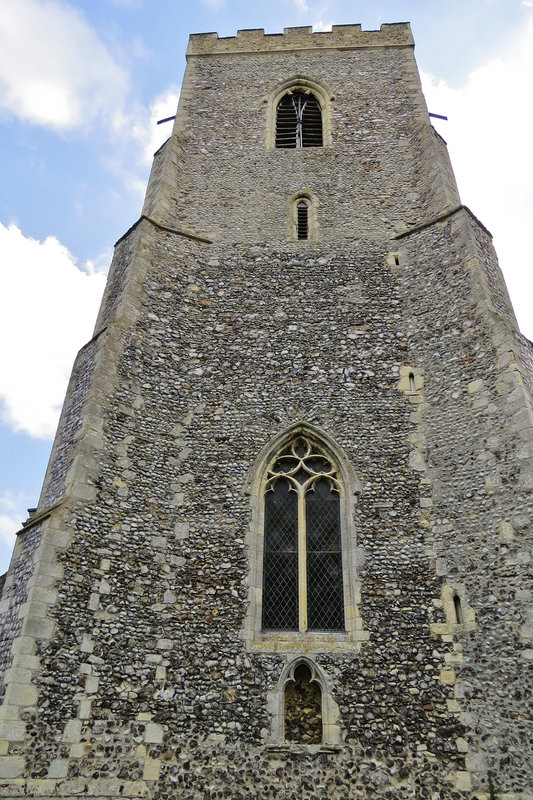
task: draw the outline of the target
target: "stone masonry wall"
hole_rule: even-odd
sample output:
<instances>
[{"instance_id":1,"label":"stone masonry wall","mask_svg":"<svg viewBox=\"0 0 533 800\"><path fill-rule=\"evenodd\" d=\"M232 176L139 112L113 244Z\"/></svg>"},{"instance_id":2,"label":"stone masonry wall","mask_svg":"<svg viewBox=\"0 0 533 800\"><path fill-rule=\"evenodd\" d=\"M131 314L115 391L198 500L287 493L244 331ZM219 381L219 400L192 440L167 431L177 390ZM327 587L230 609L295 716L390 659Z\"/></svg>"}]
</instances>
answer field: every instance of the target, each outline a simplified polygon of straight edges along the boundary
<instances>
[{"instance_id":1,"label":"stone masonry wall","mask_svg":"<svg viewBox=\"0 0 533 800\"><path fill-rule=\"evenodd\" d=\"M22 627L22 621L19 615L21 608L28 598L28 587L35 568L34 556L41 539L41 525L37 523L31 527L17 538L8 575L4 585L0 605L0 628L1 632L0 647L0 699L5 692L4 677L12 662L12 655L11 650L14 639L19 635Z\"/></svg>"},{"instance_id":2,"label":"stone masonry wall","mask_svg":"<svg viewBox=\"0 0 533 800\"><path fill-rule=\"evenodd\" d=\"M304 189L317 195L319 236L330 242L356 242L362 235L380 239L428 219L459 202L448 160L437 142L424 104L411 46L330 51L258 52L216 54L190 58L180 97L180 108L167 158L169 173L162 184L166 187L158 205L152 198L150 207L159 220L200 232L217 241L286 243L290 197ZM299 75L324 87L330 109L325 112L326 124L331 130L331 143L323 148L284 150L267 147L268 131L276 114L269 98L285 80Z\"/></svg>"},{"instance_id":3,"label":"stone masonry wall","mask_svg":"<svg viewBox=\"0 0 533 800\"><path fill-rule=\"evenodd\" d=\"M463 709L461 719L467 727L467 767L478 773L489 772L499 792L525 790L533 757L531 750L531 719L526 699L530 690L531 642L521 636L531 594L530 522L533 506L531 487L524 483L522 472L524 448L510 386L505 383L507 364L502 364L496 347L498 330L494 328L492 312L484 310L484 297L472 293L472 279L464 263L477 254L483 274L488 275L495 304L509 320L508 301L495 287L504 285L496 262L484 260L492 252L488 235L463 211L443 223L411 235L401 252L402 278L409 317L409 359L423 372L425 401L418 410L421 432L417 447L425 456L426 470L421 474L432 490L426 547L437 558L437 570L447 585L458 591L466 608L471 608L476 621L470 626L456 626L451 664L456 680L455 695ZM412 287L428 286L428 291L413 294Z\"/></svg>"},{"instance_id":4,"label":"stone masonry wall","mask_svg":"<svg viewBox=\"0 0 533 800\"><path fill-rule=\"evenodd\" d=\"M193 38L174 133L154 167L149 199L150 215L121 238L116 253L94 338L77 362L41 502L64 501L53 510L40 551L42 579L18 611L26 630L0 715L0 792L3 796L263 800L382 798L389 800L488 800L492 786L502 800L530 800L531 726L526 669L533 655L528 621L533 424L514 322L486 232L460 207L449 163L429 124L412 54L409 26L385 26L381 33L341 29L317 38L304 30L270 38L257 31L233 39ZM358 641L340 633L283 635L259 644L249 635L255 544L263 534L251 512L264 502L254 495L253 465L269 441L295 424L307 424L338 442L355 473L358 487L348 551L357 572ZM296 75L321 84L329 97L331 145L288 152L267 148L269 103L276 87ZM339 734L316 745L286 741L275 721L283 702L281 682L294 659L304 657L323 678L323 720ZM288 227L290 197L305 188L317 201L316 241L292 242ZM38 525L24 533L20 545L30 548Z\"/></svg>"},{"instance_id":5,"label":"stone masonry wall","mask_svg":"<svg viewBox=\"0 0 533 800\"><path fill-rule=\"evenodd\" d=\"M78 439L82 423L81 414L83 405L90 387L97 344L93 339L78 353L69 384L68 391L62 412L43 487L39 503L39 511L59 501L65 492L65 483L68 470L72 462L74 447Z\"/></svg>"},{"instance_id":6,"label":"stone masonry wall","mask_svg":"<svg viewBox=\"0 0 533 800\"><path fill-rule=\"evenodd\" d=\"M416 470L410 460L413 403L397 386L408 351L403 304L385 250L314 248L303 255L296 246L283 252L256 246L219 251L161 232L154 239L138 325L129 333L120 370L121 380L107 413L96 504L77 508L71 524L76 538L62 559L65 576L53 614L57 631L52 643L42 645L38 711L29 715L27 745L11 751L28 755L31 779L57 784L62 793L104 781L118 793L122 782L144 778L152 796L214 797L229 791L233 797L345 796L349 793L387 791L389 797L456 797L464 772L463 727L456 715L449 667L454 645L431 633L431 625L445 622L440 600L442 579L436 573ZM243 492L250 466L261 448L280 428L303 418L327 429L345 449L364 488L356 512L357 543L364 551L361 614L371 639L358 652L317 653L317 662L329 677L340 712L344 745L333 753L265 747L271 722L266 701L286 660L277 652L247 652L242 636L247 599L248 554L243 546L250 519L249 499Z\"/></svg>"},{"instance_id":7,"label":"stone masonry wall","mask_svg":"<svg viewBox=\"0 0 533 800\"><path fill-rule=\"evenodd\" d=\"M522 359L525 367L524 376L524 380L528 389L530 396L533 397L533 343L523 336L518 334L517 339L519 348L522 355Z\"/></svg>"}]
</instances>

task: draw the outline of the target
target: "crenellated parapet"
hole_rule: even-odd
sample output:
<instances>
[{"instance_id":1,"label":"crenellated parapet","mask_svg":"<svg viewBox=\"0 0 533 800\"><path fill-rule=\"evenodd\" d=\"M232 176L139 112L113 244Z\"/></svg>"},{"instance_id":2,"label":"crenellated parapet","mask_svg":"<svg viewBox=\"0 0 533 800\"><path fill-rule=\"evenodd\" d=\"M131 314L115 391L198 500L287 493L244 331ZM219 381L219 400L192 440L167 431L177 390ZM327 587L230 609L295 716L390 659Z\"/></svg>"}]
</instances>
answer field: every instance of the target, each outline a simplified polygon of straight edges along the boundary
<instances>
[{"instance_id":1,"label":"crenellated parapet","mask_svg":"<svg viewBox=\"0 0 533 800\"><path fill-rule=\"evenodd\" d=\"M333 25L331 32L313 32L312 26L285 28L282 34L265 34L264 29L238 30L236 37L219 37L217 33L191 34L186 56L231 53L287 51L317 49L351 49L372 47L403 46L415 46L409 23L381 24L380 30L362 30L361 24L343 25Z\"/></svg>"}]
</instances>

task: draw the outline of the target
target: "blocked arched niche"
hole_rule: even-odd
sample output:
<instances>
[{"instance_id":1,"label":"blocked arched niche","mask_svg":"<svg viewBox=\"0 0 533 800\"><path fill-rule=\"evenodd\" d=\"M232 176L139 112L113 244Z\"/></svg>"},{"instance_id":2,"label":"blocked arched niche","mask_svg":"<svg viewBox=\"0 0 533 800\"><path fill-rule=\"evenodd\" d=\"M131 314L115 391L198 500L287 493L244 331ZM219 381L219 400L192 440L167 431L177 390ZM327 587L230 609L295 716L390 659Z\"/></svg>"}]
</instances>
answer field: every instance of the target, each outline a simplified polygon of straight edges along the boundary
<instances>
[{"instance_id":1,"label":"blocked arched niche","mask_svg":"<svg viewBox=\"0 0 533 800\"><path fill-rule=\"evenodd\" d=\"M276 686L268 695L267 702L271 715L270 744L334 746L341 744L340 714L325 673L313 659L306 656L297 656L288 662L283 669Z\"/></svg>"},{"instance_id":2,"label":"blocked arched niche","mask_svg":"<svg viewBox=\"0 0 533 800\"><path fill-rule=\"evenodd\" d=\"M267 149L276 149L276 113L279 102L289 91L300 92L311 92L318 101L320 105L322 117L322 136L323 146L329 146L332 142L332 95L321 83L301 75L294 75L276 86L268 96L267 105L266 143Z\"/></svg>"},{"instance_id":3,"label":"blocked arched niche","mask_svg":"<svg viewBox=\"0 0 533 800\"><path fill-rule=\"evenodd\" d=\"M357 545L354 518L354 507L361 485L345 452L328 432L310 423L300 421L285 428L263 447L250 471L247 488L250 498L251 512L249 533L247 537L249 604L244 626L243 637L251 650L274 651L289 654L296 651L317 652L322 650L343 651L358 648L360 643L368 638L368 632L364 630L359 608L360 598L360 586L356 569L363 559L363 552ZM291 448L291 443L303 440L331 466L331 483L338 496L339 509L343 624L327 626L305 624L303 609L305 603L300 576L298 582L299 622L285 627L265 623L263 611L264 594L265 534L265 515L266 497L276 479L277 463Z\"/></svg>"}]
</instances>

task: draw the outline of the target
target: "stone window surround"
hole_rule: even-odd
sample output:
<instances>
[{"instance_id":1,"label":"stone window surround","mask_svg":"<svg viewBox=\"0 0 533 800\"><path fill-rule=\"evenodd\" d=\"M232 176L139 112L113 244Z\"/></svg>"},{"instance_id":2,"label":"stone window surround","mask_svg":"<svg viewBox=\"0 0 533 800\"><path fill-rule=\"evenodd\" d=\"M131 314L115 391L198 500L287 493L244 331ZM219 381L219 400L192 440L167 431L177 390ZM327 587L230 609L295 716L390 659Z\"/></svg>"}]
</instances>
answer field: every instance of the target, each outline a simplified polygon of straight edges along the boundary
<instances>
[{"instance_id":1,"label":"stone window surround","mask_svg":"<svg viewBox=\"0 0 533 800\"><path fill-rule=\"evenodd\" d=\"M334 96L324 86L313 80L300 75L295 75L277 86L270 94L267 99L266 146L268 150L275 150L281 153L307 153L316 149L320 152L321 148L276 148L276 113L278 104L281 99L289 90L306 92L310 91L314 94L320 104L322 113L323 147L331 146L332 142L332 103Z\"/></svg>"},{"instance_id":2,"label":"stone window surround","mask_svg":"<svg viewBox=\"0 0 533 800\"><path fill-rule=\"evenodd\" d=\"M281 431L260 453L250 472L246 488L251 500L251 521L246 543L249 561L249 603L242 634L249 650L293 654L297 652L343 651L359 649L361 642L368 640L369 634L364 630L359 610L360 596L360 583L357 577L357 568L364 560L362 549L356 547L356 534L353 518L356 496L361 492L361 486L345 453L328 433L309 423L298 422ZM345 622L345 632L280 631L263 633L261 626L264 534L264 497L268 468L290 441L298 435L306 436L319 451L323 451L325 456L334 463L338 471L340 500L341 538Z\"/></svg>"},{"instance_id":3,"label":"stone window surround","mask_svg":"<svg viewBox=\"0 0 533 800\"><path fill-rule=\"evenodd\" d=\"M466 600L466 588L463 583L448 582L442 585L441 594L442 606L450 633L470 632L476 628L475 612ZM461 605L462 617L461 621L457 620L455 604L454 600L457 596Z\"/></svg>"},{"instance_id":4,"label":"stone window surround","mask_svg":"<svg viewBox=\"0 0 533 800\"><path fill-rule=\"evenodd\" d=\"M308 189L303 189L288 197L288 239L305 245L306 242L314 242L318 240L318 210L319 204L318 199L314 193ZM297 211L298 203L304 200L308 207L308 234L307 239L298 239L298 224Z\"/></svg>"},{"instance_id":5,"label":"stone window surround","mask_svg":"<svg viewBox=\"0 0 533 800\"><path fill-rule=\"evenodd\" d=\"M285 665L276 686L267 694L267 706L271 716L271 729L266 743L272 748L286 748L291 751L319 750L332 748L337 749L342 742L339 722L340 718L339 708L332 695L329 683L323 670L309 656L299 655L289 660ZM302 664L306 664L311 673L311 682L316 682L321 689L322 744L308 745L285 741L285 692L287 687L294 679L295 670Z\"/></svg>"}]
</instances>

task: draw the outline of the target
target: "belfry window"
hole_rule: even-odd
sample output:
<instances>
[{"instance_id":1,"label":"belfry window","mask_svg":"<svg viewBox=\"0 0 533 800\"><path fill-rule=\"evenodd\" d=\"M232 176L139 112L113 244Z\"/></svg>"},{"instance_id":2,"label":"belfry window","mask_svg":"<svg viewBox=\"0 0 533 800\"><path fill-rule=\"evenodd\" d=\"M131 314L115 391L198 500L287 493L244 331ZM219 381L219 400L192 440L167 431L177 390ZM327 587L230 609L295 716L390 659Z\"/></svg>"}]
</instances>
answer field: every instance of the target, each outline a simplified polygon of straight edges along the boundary
<instances>
[{"instance_id":1,"label":"belfry window","mask_svg":"<svg viewBox=\"0 0 533 800\"><path fill-rule=\"evenodd\" d=\"M276 148L296 148L323 147L322 110L318 100L311 91L292 90L283 95L276 108L276 131L275 144Z\"/></svg>"},{"instance_id":2,"label":"belfry window","mask_svg":"<svg viewBox=\"0 0 533 800\"><path fill-rule=\"evenodd\" d=\"M344 608L341 546L339 481L333 462L304 436L298 436L278 456L268 473L264 502L264 526L262 630L267 631L344 631Z\"/></svg>"}]
</instances>

